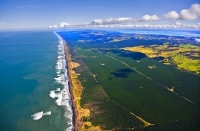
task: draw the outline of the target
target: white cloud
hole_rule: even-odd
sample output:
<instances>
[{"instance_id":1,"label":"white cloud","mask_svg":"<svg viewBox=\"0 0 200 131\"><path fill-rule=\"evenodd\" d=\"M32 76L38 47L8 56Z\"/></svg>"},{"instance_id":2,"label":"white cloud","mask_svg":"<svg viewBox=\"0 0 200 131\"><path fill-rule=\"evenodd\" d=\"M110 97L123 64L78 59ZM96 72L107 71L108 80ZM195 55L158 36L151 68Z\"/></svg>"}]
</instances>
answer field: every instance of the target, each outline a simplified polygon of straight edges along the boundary
<instances>
[{"instance_id":1,"label":"white cloud","mask_svg":"<svg viewBox=\"0 0 200 131\"><path fill-rule=\"evenodd\" d=\"M86 23L87 24L76 25L64 26L64 27L81 28L175 28L179 29L177 28L188 29L200 29L200 23L194 24L183 24L179 22L176 22L172 24L161 24L163 25L159 24L101 24L105 22L104 21L100 19L97 19L92 22L96 21L94 22L96 22L96 24ZM49 28L56 28L63 27L59 25L55 25L53 26L49 26ZM110 21L113 21L113 19L110 19ZM64 23L66 22L62 22L60 23ZM108 18L107 21L109 21Z\"/></svg>"},{"instance_id":2,"label":"white cloud","mask_svg":"<svg viewBox=\"0 0 200 131\"><path fill-rule=\"evenodd\" d=\"M58 25L54 25L53 28L58 28L59 26Z\"/></svg>"},{"instance_id":3,"label":"white cloud","mask_svg":"<svg viewBox=\"0 0 200 131\"><path fill-rule=\"evenodd\" d=\"M49 28L58 28L60 26L56 25L52 25L54 26L49 26Z\"/></svg>"},{"instance_id":4,"label":"white cloud","mask_svg":"<svg viewBox=\"0 0 200 131\"><path fill-rule=\"evenodd\" d=\"M175 22L176 27L177 26L181 26L182 24L179 22Z\"/></svg>"},{"instance_id":5,"label":"white cloud","mask_svg":"<svg viewBox=\"0 0 200 131\"><path fill-rule=\"evenodd\" d=\"M178 19L179 18L179 14L175 11L171 11L169 12L165 15L163 15L167 18L172 19Z\"/></svg>"},{"instance_id":6,"label":"white cloud","mask_svg":"<svg viewBox=\"0 0 200 131\"><path fill-rule=\"evenodd\" d=\"M189 10L194 13L198 15L200 15L200 4L196 3L197 4L192 4Z\"/></svg>"},{"instance_id":7,"label":"white cloud","mask_svg":"<svg viewBox=\"0 0 200 131\"><path fill-rule=\"evenodd\" d=\"M128 21L133 19L129 17L128 17L120 17L119 16L118 21Z\"/></svg>"},{"instance_id":8,"label":"white cloud","mask_svg":"<svg viewBox=\"0 0 200 131\"><path fill-rule=\"evenodd\" d=\"M147 14L148 15L144 15L140 20L141 21L154 21L159 20L159 19L157 15L153 15L151 16Z\"/></svg>"},{"instance_id":9,"label":"white cloud","mask_svg":"<svg viewBox=\"0 0 200 131\"><path fill-rule=\"evenodd\" d=\"M194 24L183 24L179 22L176 22L172 24L161 24L163 25L159 24L134 24L118 25L95 25L95 27L104 27L111 28L115 27L120 28L167 28L165 29L170 28L172 28L181 29L179 28L184 29L200 29L200 23Z\"/></svg>"},{"instance_id":10,"label":"white cloud","mask_svg":"<svg viewBox=\"0 0 200 131\"><path fill-rule=\"evenodd\" d=\"M151 18L152 22L153 21L159 20L158 16L156 15L152 15Z\"/></svg>"},{"instance_id":11,"label":"white cloud","mask_svg":"<svg viewBox=\"0 0 200 131\"><path fill-rule=\"evenodd\" d=\"M180 14L179 14L175 11L170 11L166 14L165 15L164 14L165 18L170 19L174 19L189 20L193 20L197 18L198 18L198 17L200 14L200 4L196 3L197 4L192 4L190 8L188 9L184 9L180 11Z\"/></svg>"},{"instance_id":12,"label":"white cloud","mask_svg":"<svg viewBox=\"0 0 200 131\"><path fill-rule=\"evenodd\" d=\"M61 22L57 25L49 26L49 28L58 28L61 27L59 28L68 27L72 26L68 23L64 22Z\"/></svg>"},{"instance_id":13,"label":"white cloud","mask_svg":"<svg viewBox=\"0 0 200 131\"><path fill-rule=\"evenodd\" d=\"M197 18L198 16L194 13L189 10L185 10L187 9L183 10L182 10L180 14L180 19L187 20L192 20Z\"/></svg>"},{"instance_id":14,"label":"white cloud","mask_svg":"<svg viewBox=\"0 0 200 131\"><path fill-rule=\"evenodd\" d=\"M121 17L117 18L110 18L105 20L99 19L95 19L89 24L94 25L103 25L118 24L123 23L130 22L134 21L134 19L129 17Z\"/></svg>"},{"instance_id":15,"label":"white cloud","mask_svg":"<svg viewBox=\"0 0 200 131\"><path fill-rule=\"evenodd\" d=\"M70 24L65 22L61 22L59 25L59 27L66 27L70 26Z\"/></svg>"},{"instance_id":16,"label":"white cloud","mask_svg":"<svg viewBox=\"0 0 200 131\"><path fill-rule=\"evenodd\" d=\"M192 20L197 18L200 14L200 4L196 3L197 4L192 4L190 8L189 9L185 9L180 12L180 19L187 20Z\"/></svg>"},{"instance_id":17,"label":"white cloud","mask_svg":"<svg viewBox=\"0 0 200 131\"><path fill-rule=\"evenodd\" d=\"M99 19L95 19L91 22L88 24L93 25L107 25L118 24L131 23L138 22L149 21L153 21L160 20L157 15L151 15L153 16L147 15L144 16L140 18L123 17L115 18L110 18L105 20Z\"/></svg>"},{"instance_id":18,"label":"white cloud","mask_svg":"<svg viewBox=\"0 0 200 131\"><path fill-rule=\"evenodd\" d=\"M103 20L99 19L95 19L90 23L95 25L99 25L103 24Z\"/></svg>"},{"instance_id":19,"label":"white cloud","mask_svg":"<svg viewBox=\"0 0 200 131\"><path fill-rule=\"evenodd\" d=\"M83 24L75 25L70 25L69 23L63 22L59 23L58 25L50 26L49 27L49 28L68 27L82 27L86 28L95 27L128 27L139 28L137 27L144 28L187 28L200 29L200 23L196 24L183 24L179 22L176 22L172 24L137 24L140 22L145 22L145 23L154 21L163 20L163 18L159 18L156 14L152 15L147 14L139 18L124 17L114 18L110 18L105 20L99 19L94 19L92 22ZM174 10L170 11L166 14L163 16L167 19L180 20L192 20L197 19L200 15L200 4L196 3L191 5L190 8L181 10L180 13L178 13Z\"/></svg>"}]
</instances>

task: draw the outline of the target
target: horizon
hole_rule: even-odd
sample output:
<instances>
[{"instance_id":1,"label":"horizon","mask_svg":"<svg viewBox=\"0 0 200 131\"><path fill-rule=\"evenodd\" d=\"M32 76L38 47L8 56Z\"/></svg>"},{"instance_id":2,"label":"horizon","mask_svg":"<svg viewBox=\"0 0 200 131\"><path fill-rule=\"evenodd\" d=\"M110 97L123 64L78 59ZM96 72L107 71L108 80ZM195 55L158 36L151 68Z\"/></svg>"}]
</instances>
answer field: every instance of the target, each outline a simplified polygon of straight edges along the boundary
<instances>
[{"instance_id":1,"label":"horizon","mask_svg":"<svg viewBox=\"0 0 200 131\"><path fill-rule=\"evenodd\" d=\"M116 1L112 0L108 1L102 1L98 0L94 1L88 0L87 2L79 0L73 1L66 1L62 0L58 1L38 1L40 0L32 1L21 0L17 1L5 0L1 0L0 3L0 30L42 29L53 28L74 28L79 29L86 28L84 29L107 28L125 28L129 29L133 28L140 29L138 28L165 29L200 29L200 5L198 0L193 0L189 1L185 0L175 0L177 1L169 0L160 1L158 0L149 0L148 2L144 0L136 1L127 0L125 1Z\"/></svg>"},{"instance_id":2,"label":"horizon","mask_svg":"<svg viewBox=\"0 0 200 131\"><path fill-rule=\"evenodd\" d=\"M5 29L0 29L0 32L19 31L51 31L56 32L67 31L84 30L88 30L105 31L110 31L114 30L112 31L119 30L148 30L157 31L161 30L162 32L162 30L173 31L196 31L200 32L200 30L199 29L191 28L142 28L141 26L141 28L122 27L112 27L114 28L108 27L60 27L56 28L42 27L38 27L36 28L21 28Z\"/></svg>"}]
</instances>

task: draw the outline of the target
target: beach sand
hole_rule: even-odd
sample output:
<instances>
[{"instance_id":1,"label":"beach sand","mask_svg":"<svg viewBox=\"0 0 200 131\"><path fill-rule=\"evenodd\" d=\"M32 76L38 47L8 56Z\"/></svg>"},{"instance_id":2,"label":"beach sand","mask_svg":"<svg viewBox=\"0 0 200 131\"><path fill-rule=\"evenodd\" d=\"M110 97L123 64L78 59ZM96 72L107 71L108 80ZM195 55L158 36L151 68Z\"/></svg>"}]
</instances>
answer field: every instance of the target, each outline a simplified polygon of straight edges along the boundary
<instances>
[{"instance_id":1,"label":"beach sand","mask_svg":"<svg viewBox=\"0 0 200 131\"><path fill-rule=\"evenodd\" d=\"M73 117L74 129L76 131L80 131L84 130L91 131L98 131L100 130L100 126L92 126L92 123L88 121L87 122L83 122L82 119L82 117L89 117L90 115L90 111L89 109L85 109L80 106L81 97L82 93L83 87L81 83L78 79L78 76L81 75L77 73L72 69L79 67L80 65L81 64L72 61L72 58L69 49L65 40L63 40L65 50L65 54L68 66L68 71L69 81L70 91L72 98ZM86 129L85 130L85 126L90 127Z\"/></svg>"}]
</instances>

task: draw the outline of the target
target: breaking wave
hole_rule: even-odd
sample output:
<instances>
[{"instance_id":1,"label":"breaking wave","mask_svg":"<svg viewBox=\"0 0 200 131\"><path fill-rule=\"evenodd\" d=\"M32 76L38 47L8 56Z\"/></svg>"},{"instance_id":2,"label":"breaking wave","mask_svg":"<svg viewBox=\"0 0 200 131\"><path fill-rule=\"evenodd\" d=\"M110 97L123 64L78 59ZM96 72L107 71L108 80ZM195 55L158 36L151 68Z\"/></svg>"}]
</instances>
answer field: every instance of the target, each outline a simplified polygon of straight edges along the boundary
<instances>
[{"instance_id":1,"label":"breaking wave","mask_svg":"<svg viewBox=\"0 0 200 131\"><path fill-rule=\"evenodd\" d=\"M57 76L54 78L56 82L62 85L63 86L62 90L61 88L58 88L55 90L50 91L50 92L49 96L54 99L55 99L55 103L59 106L60 106L64 107L65 111L65 112L64 116L66 117L68 126L70 126L65 130L68 131L72 131L74 127L73 126L73 114L72 107L71 96L69 90L69 82L67 73L67 66L66 59L65 55L64 44L61 37L56 33L54 31L54 34L59 38L58 53L57 51L58 55L56 65L55 67Z\"/></svg>"},{"instance_id":2,"label":"breaking wave","mask_svg":"<svg viewBox=\"0 0 200 131\"><path fill-rule=\"evenodd\" d=\"M51 111L45 112L45 114L42 110L41 112L38 112L34 114L31 116L33 119L33 120L37 120L41 119L44 115L51 115Z\"/></svg>"}]
</instances>

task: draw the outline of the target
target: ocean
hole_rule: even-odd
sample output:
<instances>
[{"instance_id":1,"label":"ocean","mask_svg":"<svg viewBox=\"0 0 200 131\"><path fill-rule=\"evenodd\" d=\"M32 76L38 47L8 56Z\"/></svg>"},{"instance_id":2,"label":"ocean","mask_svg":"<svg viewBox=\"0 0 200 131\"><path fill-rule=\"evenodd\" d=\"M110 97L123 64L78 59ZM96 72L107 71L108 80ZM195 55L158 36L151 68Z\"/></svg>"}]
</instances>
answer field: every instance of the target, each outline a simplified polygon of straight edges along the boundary
<instances>
[{"instance_id":1,"label":"ocean","mask_svg":"<svg viewBox=\"0 0 200 131\"><path fill-rule=\"evenodd\" d=\"M51 31L1 31L0 34L0 93L1 91L0 100L0 131L60 131L69 130L69 131L73 129L72 122L72 112L71 103L68 83L67 68L64 52L63 44L60 37L55 33Z\"/></svg>"}]
</instances>

